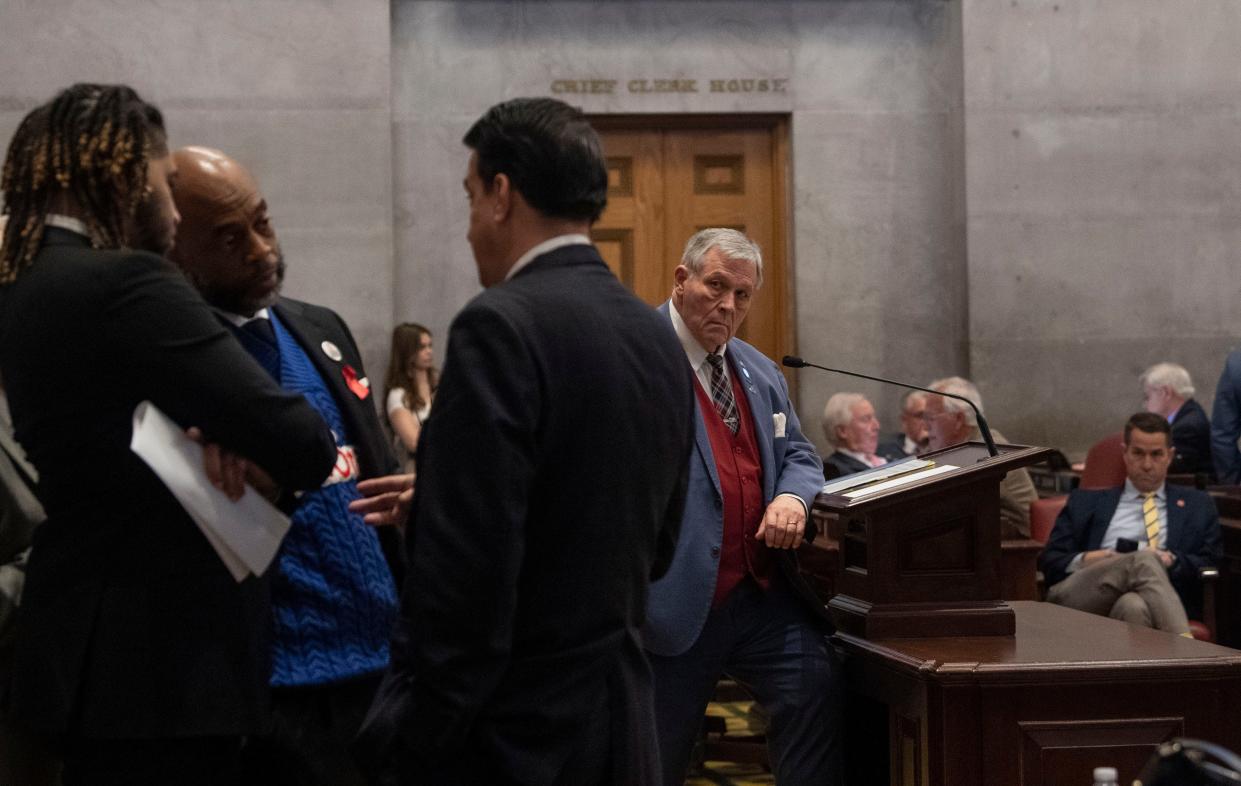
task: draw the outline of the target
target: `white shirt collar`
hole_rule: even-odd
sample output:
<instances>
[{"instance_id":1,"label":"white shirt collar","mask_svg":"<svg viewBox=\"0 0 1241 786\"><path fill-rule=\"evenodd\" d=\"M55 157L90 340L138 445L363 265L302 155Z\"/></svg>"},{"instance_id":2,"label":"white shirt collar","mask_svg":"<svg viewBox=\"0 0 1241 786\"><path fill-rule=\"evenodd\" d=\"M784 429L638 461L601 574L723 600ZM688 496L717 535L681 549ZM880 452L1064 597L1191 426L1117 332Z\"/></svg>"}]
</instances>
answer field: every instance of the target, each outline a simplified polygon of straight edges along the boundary
<instances>
[{"instance_id":1,"label":"white shirt collar","mask_svg":"<svg viewBox=\"0 0 1241 786\"><path fill-rule=\"evenodd\" d=\"M69 216L61 214L52 213L47 215L44 222L45 226L51 226L67 230L89 238L89 230L86 224L79 219Z\"/></svg>"},{"instance_id":2,"label":"white shirt collar","mask_svg":"<svg viewBox=\"0 0 1241 786\"><path fill-rule=\"evenodd\" d=\"M698 373L706 358L709 353L690 332L688 327L684 322L674 302L670 299L668 303L672 323L677 336L695 373ZM720 347L719 353L721 357L726 356L727 342Z\"/></svg>"},{"instance_id":3,"label":"white shirt collar","mask_svg":"<svg viewBox=\"0 0 1241 786\"><path fill-rule=\"evenodd\" d=\"M567 234L550 238L534 246L521 255L506 274L505 281L510 280L513 276L537 257L541 255L562 247L573 245L592 245L590 238L581 234Z\"/></svg>"},{"instance_id":4,"label":"white shirt collar","mask_svg":"<svg viewBox=\"0 0 1241 786\"><path fill-rule=\"evenodd\" d=\"M874 465L869 456L865 453L844 448L837 448L837 451L843 454L851 457L869 466L874 466ZM875 458L879 458L876 454Z\"/></svg>"},{"instance_id":5,"label":"white shirt collar","mask_svg":"<svg viewBox=\"0 0 1241 786\"><path fill-rule=\"evenodd\" d=\"M1129 478L1126 478L1124 489L1124 496L1127 498L1141 498L1143 493L1139 491ZM1154 491L1156 499L1164 502L1166 498L1166 482Z\"/></svg>"},{"instance_id":6,"label":"white shirt collar","mask_svg":"<svg viewBox=\"0 0 1241 786\"><path fill-rule=\"evenodd\" d=\"M235 326L240 327L253 320L258 319L266 319L270 320L270 316L268 308L262 308L251 317L247 317L222 310L219 312Z\"/></svg>"}]
</instances>

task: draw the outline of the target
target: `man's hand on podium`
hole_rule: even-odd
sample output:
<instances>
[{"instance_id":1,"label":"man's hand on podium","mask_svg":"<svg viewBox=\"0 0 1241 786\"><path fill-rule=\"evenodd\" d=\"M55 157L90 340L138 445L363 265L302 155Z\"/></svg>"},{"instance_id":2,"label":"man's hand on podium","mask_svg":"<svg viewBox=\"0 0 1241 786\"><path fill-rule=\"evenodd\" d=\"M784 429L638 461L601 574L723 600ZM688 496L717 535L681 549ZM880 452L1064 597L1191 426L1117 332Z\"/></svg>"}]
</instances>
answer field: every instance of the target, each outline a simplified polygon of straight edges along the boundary
<instances>
[{"instance_id":1,"label":"man's hand on podium","mask_svg":"<svg viewBox=\"0 0 1241 786\"><path fill-rule=\"evenodd\" d=\"M755 536L756 540L764 541L770 548L794 549L800 546L803 540L806 520L805 507L799 499L786 495L779 495L773 499L767 508Z\"/></svg>"}]
</instances>

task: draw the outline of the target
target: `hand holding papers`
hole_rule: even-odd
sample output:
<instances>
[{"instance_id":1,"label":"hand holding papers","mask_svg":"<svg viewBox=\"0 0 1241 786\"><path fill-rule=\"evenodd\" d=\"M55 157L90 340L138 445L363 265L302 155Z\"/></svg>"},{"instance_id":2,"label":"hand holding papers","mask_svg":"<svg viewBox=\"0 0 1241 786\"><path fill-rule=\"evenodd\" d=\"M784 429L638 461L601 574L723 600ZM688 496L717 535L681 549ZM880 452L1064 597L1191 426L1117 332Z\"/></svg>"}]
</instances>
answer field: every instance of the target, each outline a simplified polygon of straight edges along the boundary
<instances>
[{"instance_id":1,"label":"hand holding papers","mask_svg":"<svg viewBox=\"0 0 1241 786\"><path fill-rule=\"evenodd\" d=\"M199 527L235 579L240 582L250 574L262 575L271 563L290 524L289 519L258 493L249 487L236 503L209 482L203 467L203 448L185 435L181 428L150 402L142 402L135 410L131 449L152 469Z\"/></svg>"}]
</instances>

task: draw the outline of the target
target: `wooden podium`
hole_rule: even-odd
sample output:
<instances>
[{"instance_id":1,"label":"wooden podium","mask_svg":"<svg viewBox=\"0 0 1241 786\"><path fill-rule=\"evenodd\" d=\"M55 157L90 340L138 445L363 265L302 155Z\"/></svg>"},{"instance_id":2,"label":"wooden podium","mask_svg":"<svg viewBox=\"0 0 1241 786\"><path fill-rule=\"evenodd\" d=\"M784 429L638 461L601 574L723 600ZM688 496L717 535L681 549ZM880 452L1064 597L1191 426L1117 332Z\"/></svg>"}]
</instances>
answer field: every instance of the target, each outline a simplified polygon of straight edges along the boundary
<instances>
[{"instance_id":1,"label":"wooden podium","mask_svg":"<svg viewBox=\"0 0 1241 786\"><path fill-rule=\"evenodd\" d=\"M919 457L934 461L933 471L918 479L913 473L894 480L891 489L818 495L812 511L821 529L840 543L840 569L837 592L828 605L837 627L844 633L869 639L917 637L1012 635L1016 629L1013 611L1001 598L1000 564L999 483L1007 472L1041 461L1052 452L1047 448L999 444L999 455L992 457L982 442L968 442Z\"/></svg>"},{"instance_id":2,"label":"wooden podium","mask_svg":"<svg viewBox=\"0 0 1241 786\"><path fill-rule=\"evenodd\" d=\"M907 482L860 494L819 494L811 511L817 522L839 545L836 593L827 605L840 630L832 641L842 655L848 687L844 751L851 783L903 786L967 786L1089 783L1093 766L1118 766L1124 783L1131 781L1159 743L1177 736L1201 737L1241 751L1241 725L1231 720L1241 699L1241 652L1045 603L1001 600L999 484L1005 472L1042 460L1049 450L1003 444L992 458L982 443L965 443L921 457L934 460L935 475L903 475Z\"/></svg>"}]
</instances>

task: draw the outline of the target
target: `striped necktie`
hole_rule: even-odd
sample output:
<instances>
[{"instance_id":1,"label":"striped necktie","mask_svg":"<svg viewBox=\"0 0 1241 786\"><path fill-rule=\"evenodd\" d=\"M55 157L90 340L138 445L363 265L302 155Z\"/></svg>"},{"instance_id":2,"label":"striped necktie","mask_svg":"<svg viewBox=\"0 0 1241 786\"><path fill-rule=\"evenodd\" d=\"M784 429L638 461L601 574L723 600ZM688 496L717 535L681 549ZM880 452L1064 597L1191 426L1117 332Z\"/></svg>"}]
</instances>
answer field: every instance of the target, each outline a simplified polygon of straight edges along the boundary
<instances>
[{"instance_id":1,"label":"striped necktie","mask_svg":"<svg viewBox=\"0 0 1241 786\"><path fill-rule=\"evenodd\" d=\"M1160 528L1159 513L1156 504L1155 492L1148 492L1143 494L1143 516L1150 549L1157 549L1160 545Z\"/></svg>"},{"instance_id":2,"label":"striped necktie","mask_svg":"<svg viewBox=\"0 0 1241 786\"><path fill-rule=\"evenodd\" d=\"M718 354L712 353L707 355L706 359L711 366L711 396L718 413L735 436L739 427L739 421L735 398L731 386L725 376L723 368L724 358Z\"/></svg>"}]
</instances>

